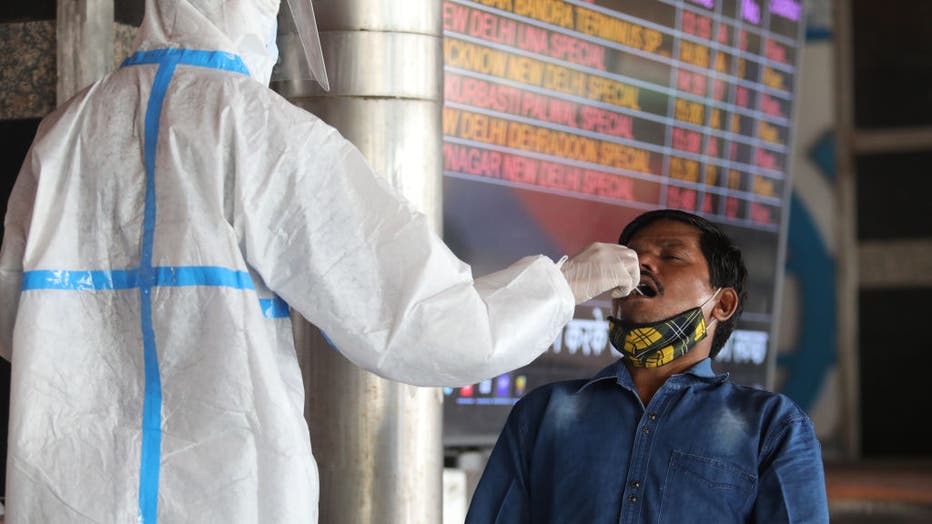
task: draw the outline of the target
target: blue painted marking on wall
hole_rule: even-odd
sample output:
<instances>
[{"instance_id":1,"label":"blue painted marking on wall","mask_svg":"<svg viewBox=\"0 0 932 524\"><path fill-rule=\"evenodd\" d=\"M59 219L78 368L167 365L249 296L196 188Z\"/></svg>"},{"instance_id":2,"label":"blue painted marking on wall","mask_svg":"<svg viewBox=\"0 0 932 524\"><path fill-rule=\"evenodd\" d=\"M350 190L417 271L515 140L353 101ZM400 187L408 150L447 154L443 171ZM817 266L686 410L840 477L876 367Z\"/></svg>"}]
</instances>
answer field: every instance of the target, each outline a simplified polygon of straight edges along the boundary
<instances>
[{"instance_id":1,"label":"blue painted marking on wall","mask_svg":"<svg viewBox=\"0 0 932 524\"><path fill-rule=\"evenodd\" d=\"M830 40L833 36L831 29L824 27L819 27L815 26L813 27L807 27L805 35L805 41L810 42Z\"/></svg>"},{"instance_id":2,"label":"blue painted marking on wall","mask_svg":"<svg viewBox=\"0 0 932 524\"><path fill-rule=\"evenodd\" d=\"M808 211L794 192L790 205L790 215L786 264L786 272L795 274L799 283L800 295L796 313L800 327L797 340L792 351L778 356L778 365L787 370L787 378L780 391L794 399L805 411L812 408L829 371L836 361L837 346L836 327L836 304L835 261L828 252Z\"/></svg>"},{"instance_id":3,"label":"blue painted marking on wall","mask_svg":"<svg viewBox=\"0 0 932 524\"><path fill-rule=\"evenodd\" d=\"M821 174L829 180L834 180L836 171L835 154L835 141L834 132L830 131L826 131L820 137L810 148L808 152L808 157L820 168Z\"/></svg>"},{"instance_id":4,"label":"blue painted marking on wall","mask_svg":"<svg viewBox=\"0 0 932 524\"><path fill-rule=\"evenodd\" d=\"M837 357L837 319L835 259L829 252L809 211L795 192L791 196L787 243L786 272L795 275L799 283L800 297L795 312L798 319L799 333L793 349L779 356L776 364L787 372L787 378L782 387L782 392L794 399L802 408L808 410L813 407L830 370L835 364ZM820 174L830 181L835 177L834 134L827 130L809 150L809 157L820 169Z\"/></svg>"}]
</instances>

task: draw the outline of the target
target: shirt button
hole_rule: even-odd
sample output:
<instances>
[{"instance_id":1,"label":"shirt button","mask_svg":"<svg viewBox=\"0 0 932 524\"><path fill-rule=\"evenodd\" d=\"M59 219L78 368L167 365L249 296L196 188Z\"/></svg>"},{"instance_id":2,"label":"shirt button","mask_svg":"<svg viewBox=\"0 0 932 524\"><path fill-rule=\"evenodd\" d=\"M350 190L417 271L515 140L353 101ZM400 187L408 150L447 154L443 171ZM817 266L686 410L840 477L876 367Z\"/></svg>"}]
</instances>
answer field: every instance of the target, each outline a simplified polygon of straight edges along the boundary
<instances>
[{"instance_id":1,"label":"shirt button","mask_svg":"<svg viewBox=\"0 0 932 524\"><path fill-rule=\"evenodd\" d=\"M650 429L648 426L644 426L642 429L642 432L646 434L650 433Z\"/></svg>"},{"instance_id":2,"label":"shirt button","mask_svg":"<svg viewBox=\"0 0 932 524\"><path fill-rule=\"evenodd\" d=\"M648 416L650 420L656 420L657 418L657 414L655 413L650 413Z\"/></svg>"},{"instance_id":3,"label":"shirt button","mask_svg":"<svg viewBox=\"0 0 932 524\"><path fill-rule=\"evenodd\" d=\"M631 487L636 489L640 487L640 482L637 480L635 480L630 483L630 485Z\"/></svg>"},{"instance_id":4,"label":"shirt button","mask_svg":"<svg viewBox=\"0 0 932 524\"><path fill-rule=\"evenodd\" d=\"M637 502L638 498L636 495L632 494L628 496L628 498L630 502Z\"/></svg>"}]
</instances>

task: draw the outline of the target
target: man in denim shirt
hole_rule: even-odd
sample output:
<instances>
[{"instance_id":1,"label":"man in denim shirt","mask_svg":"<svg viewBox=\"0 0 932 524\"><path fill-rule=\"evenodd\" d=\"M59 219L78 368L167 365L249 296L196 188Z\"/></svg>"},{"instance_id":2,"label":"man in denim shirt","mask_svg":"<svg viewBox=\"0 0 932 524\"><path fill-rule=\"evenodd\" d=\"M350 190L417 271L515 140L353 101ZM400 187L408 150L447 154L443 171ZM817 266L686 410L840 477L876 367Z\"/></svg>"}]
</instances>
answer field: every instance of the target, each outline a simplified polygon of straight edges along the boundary
<instances>
[{"instance_id":1,"label":"man in denim shirt","mask_svg":"<svg viewBox=\"0 0 932 524\"><path fill-rule=\"evenodd\" d=\"M636 293L614 301L610 339L624 357L590 379L553 383L534 390L515 406L490 458L471 503L466 523L616 523L829 522L821 450L808 416L784 395L733 384L712 371L711 362L730 336L745 300L746 269L739 249L717 227L700 217L679 211L661 210L642 214L625 228L618 241L638 252L642 281Z\"/></svg>"}]
</instances>

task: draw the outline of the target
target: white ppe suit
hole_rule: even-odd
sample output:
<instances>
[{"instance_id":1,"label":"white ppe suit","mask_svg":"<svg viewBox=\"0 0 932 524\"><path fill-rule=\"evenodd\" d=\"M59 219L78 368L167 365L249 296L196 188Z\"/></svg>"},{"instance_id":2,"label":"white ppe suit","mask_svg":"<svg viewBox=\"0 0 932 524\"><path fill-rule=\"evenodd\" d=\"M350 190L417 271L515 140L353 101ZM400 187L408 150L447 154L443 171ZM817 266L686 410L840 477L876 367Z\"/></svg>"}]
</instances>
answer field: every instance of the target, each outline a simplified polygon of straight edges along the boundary
<instances>
[{"instance_id":1,"label":"white ppe suit","mask_svg":"<svg viewBox=\"0 0 932 524\"><path fill-rule=\"evenodd\" d=\"M316 522L318 480L303 412L303 386L293 344L287 304L322 329L349 360L386 378L422 385L466 385L523 365L545 350L574 312L574 295L557 266L547 257L530 257L486 278L476 279L430 229L425 219L372 172L359 152L335 130L265 87L271 68L262 36L269 34L279 4L274 0L149 0L136 51L124 66L83 91L43 120L10 198L0 262L0 353L13 363L7 487L7 523Z\"/></svg>"}]
</instances>

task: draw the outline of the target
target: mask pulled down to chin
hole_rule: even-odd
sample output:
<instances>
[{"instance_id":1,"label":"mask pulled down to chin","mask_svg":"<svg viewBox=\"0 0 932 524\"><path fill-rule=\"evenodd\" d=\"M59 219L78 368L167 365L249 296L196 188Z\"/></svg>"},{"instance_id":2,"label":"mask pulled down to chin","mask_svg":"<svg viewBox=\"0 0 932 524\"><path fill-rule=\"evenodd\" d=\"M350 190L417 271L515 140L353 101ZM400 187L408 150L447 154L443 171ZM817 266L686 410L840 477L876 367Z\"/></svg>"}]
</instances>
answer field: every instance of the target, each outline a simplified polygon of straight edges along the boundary
<instances>
[{"instance_id":1,"label":"mask pulled down to chin","mask_svg":"<svg viewBox=\"0 0 932 524\"><path fill-rule=\"evenodd\" d=\"M707 325L701 308L717 296L721 289L717 289L714 294L698 306L664 320L650 323L637 324L613 317L608 317L610 327L609 338L612 345L635 367L659 367L685 355L707 336Z\"/></svg>"}]
</instances>

